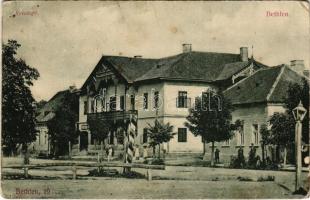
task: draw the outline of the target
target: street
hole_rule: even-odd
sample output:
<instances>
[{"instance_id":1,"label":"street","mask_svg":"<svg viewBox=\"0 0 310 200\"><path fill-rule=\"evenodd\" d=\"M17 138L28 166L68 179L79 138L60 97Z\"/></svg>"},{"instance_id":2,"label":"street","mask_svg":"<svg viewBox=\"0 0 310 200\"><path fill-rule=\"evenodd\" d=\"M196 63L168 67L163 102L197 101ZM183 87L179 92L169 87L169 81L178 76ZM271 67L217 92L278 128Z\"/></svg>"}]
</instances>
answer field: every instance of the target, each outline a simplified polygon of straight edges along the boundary
<instances>
[{"instance_id":1,"label":"street","mask_svg":"<svg viewBox=\"0 0 310 200\"><path fill-rule=\"evenodd\" d=\"M107 177L98 177L88 176L88 171L91 168L79 168L77 173L78 175L78 180L71 180L72 176L71 167L50 167L42 169L33 169L29 170L29 174L37 178L30 180L2 180L2 189L4 197L9 198L38 198L42 197L49 198L302 198L302 195L292 195L294 188L295 173L286 171L249 170L241 169L177 166L166 166L166 170L152 170L153 181L148 181L145 179L134 179ZM22 174L22 170L6 168L1 170L3 175L10 173L18 173ZM142 174L146 173L146 169L131 169ZM303 183L306 184L307 172L302 173ZM6 159L5 164L18 162L15 160ZM64 162L60 161L43 160L47 163L52 162ZM274 177L274 181L265 181L269 177ZM41 160L32 160L33 163L44 162ZM116 168L120 173L122 168Z\"/></svg>"}]
</instances>

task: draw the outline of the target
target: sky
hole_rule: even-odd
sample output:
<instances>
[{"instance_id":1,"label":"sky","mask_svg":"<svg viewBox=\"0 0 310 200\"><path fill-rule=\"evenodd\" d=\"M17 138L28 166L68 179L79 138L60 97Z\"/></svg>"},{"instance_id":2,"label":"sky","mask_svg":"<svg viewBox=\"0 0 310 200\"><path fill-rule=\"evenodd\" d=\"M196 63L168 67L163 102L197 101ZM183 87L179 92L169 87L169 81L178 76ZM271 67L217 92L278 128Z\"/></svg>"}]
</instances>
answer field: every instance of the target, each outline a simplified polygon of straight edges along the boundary
<instances>
[{"instance_id":1,"label":"sky","mask_svg":"<svg viewBox=\"0 0 310 200\"><path fill-rule=\"evenodd\" d=\"M289 64L290 60L304 60L306 67L309 68L309 8L308 4L295 1L286 2L282 1L247 1L239 2L233 1L203 2L118 2L84 1L11 1L3 3L3 13L2 42L6 43L8 39L15 39L22 45L18 52L18 57L24 59L28 65L37 69L40 73L40 77L31 89L36 100L48 100L58 91L67 89L71 84L80 88L103 54L129 56L140 55L151 58L165 57L181 53L182 49L182 43L191 43L193 51L201 51L235 53L239 53L239 48L244 46L249 47L249 52L252 56L252 46L255 59L270 66L278 65L284 63ZM267 11L288 13L288 16L278 17L266 17Z\"/></svg>"}]
</instances>

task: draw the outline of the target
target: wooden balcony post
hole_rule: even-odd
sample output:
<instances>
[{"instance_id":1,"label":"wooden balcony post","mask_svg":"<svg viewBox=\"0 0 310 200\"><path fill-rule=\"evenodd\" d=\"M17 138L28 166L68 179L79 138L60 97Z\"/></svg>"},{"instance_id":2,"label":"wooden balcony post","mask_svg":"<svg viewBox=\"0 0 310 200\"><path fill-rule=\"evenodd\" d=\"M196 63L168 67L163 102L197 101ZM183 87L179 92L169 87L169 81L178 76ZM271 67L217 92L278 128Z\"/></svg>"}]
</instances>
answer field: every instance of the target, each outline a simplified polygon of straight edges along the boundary
<instances>
[{"instance_id":1,"label":"wooden balcony post","mask_svg":"<svg viewBox=\"0 0 310 200\"><path fill-rule=\"evenodd\" d=\"M73 176L73 180L76 180L77 176L77 169L75 165L73 165L72 168Z\"/></svg>"},{"instance_id":2,"label":"wooden balcony post","mask_svg":"<svg viewBox=\"0 0 310 200\"><path fill-rule=\"evenodd\" d=\"M24 167L24 174L25 178L28 178L29 176L28 171L28 167Z\"/></svg>"}]
</instances>

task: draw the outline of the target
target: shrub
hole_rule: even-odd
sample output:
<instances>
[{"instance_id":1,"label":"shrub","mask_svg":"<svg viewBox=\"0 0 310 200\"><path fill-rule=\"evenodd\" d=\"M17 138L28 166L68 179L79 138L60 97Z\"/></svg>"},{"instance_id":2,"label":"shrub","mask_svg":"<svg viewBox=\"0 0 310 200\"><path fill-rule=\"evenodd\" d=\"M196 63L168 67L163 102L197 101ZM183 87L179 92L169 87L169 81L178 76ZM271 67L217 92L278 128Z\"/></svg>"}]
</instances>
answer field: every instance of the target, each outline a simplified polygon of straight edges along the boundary
<instances>
[{"instance_id":1,"label":"shrub","mask_svg":"<svg viewBox=\"0 0 310 200\"><path fill-rule=\"evenodd\" d=\"M256 180L259 182L268 181L275 181L275 176L271 176L269 175L266 177L260 177Z\"/></svg>"},{"instance_id":2,"label":"shrub","mask_svg":"<svg viewBox=\"0 0 310 200\"><path fill-rule=\"evenodd\" d=\"M164 165L165 164L163 159L162 159L156 158L158 159L153 159L151 162L152 165Z\"/></svg>"},{"instance_id":3,"label":"shrub","mask_svg":"<svg viewBox=\"0 0 310 200\"><path fill-rule=\"evenodd\" d=\"M241 157L231 156L230 167L231 168L237 168L237 169L246 167L246 163L245 162L244 157Z\"/></svg>"},{"instance_id":4,"label":"shrub","mask_svg":"<svg viewBox=\"0 0 310 200\"><path fill-rule=\"evenodd\" d=\"M89 176L104 177L125 178L138 179L142 179L146 178L145 175L142 174L134 171L127 171L124 173L120 173L115 169L104 169L101 167L100 167L97 169L89 170Z\"/></svg>"},{"instance_id":5,"label":"shrub","mask_svg":"<svg viewBox=\"0 0 310 200\"><path fill-rule=\"evenodd\" d=\"M237 179L240 181L252 181L254 180L248 177L242 177L238 176Z\"/></svg>"}]
</instances>

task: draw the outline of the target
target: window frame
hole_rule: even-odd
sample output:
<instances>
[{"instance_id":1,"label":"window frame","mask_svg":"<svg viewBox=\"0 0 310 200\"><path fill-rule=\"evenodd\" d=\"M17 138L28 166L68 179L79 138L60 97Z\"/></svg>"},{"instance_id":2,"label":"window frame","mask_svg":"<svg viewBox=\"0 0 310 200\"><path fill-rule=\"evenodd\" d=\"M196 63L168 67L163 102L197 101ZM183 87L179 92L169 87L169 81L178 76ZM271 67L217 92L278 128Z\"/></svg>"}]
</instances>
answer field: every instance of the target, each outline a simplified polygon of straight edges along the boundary
<instances>
[{"instance_id":1,"label":"window frame","mask_svg":"<svg viewBox=\"0 0 310 200\"><path fill-rule=\"evenodd\" d=\"M154 104L153 108L156 109L160 108L159 107L159 91L155 91L154 94Z\"/></svg>"},{"instance_id":2,"label":"window frame","mask_svg":"<svg viewBox=\"0 0 310 200\"><path fill-rule=\"evenodd\" d=\"M252 124L252 143L257 146L258 144L259 146L259 126L256 122L255 124Z\"/></svg>"},{"instance_id":3,"label":"window frame","mask_svg":"<svg viewBox=\"0 0 310 200\"><path fill-rule=\"evenodd\" d=\"M120 110L123 110L121 111L125 110L125 96L123 95L121 96L120 97Z\"/></svg>"},{"instance_id":4,"label":"window frame","mask_svg":"<svg viewBox=\"0 0 310 200\"><path fill-rule=\"evenodd\" d=\"M148 93L144 93L143 96L143 109L146 110L148 109Z\"/></svg>"},{"instance_id":5,"label":"window frame","mask_svg":"<svg viewBox=\"0 0 310 200\"><path fill-rule=\"evenodd\" d=\"M143 129L142 140L142 144L148 143L148 139L147 128L145 128Z\"/></svg>"},{"instance_id":6,"label":"window frame","mask_svg":"<svg viewBox=\"0 0 310 200\"><path fill-rule=\"evenodd\" d=\"M186 143L187 141L187 128L178 128L178 133L177 131L178 137L178 143Z\"/></svg>"},{"instance_id":7,"label":"window frame","mask_svg":"<svg viewBox=\"0 0 310 200\"><path fill-rule=\"evenodd\" d=\"M177 105L177 108L188 108L188 92L186 91L178 91L177 103L176 107Z\"/></svg>"},{"instance_id":8,"label":"window frame","mask_svg":"<svg viewBox=\"0 0 310 200\"><path fill-rule=\"evenodd\" d=\"M116 100L116 96L110 96L109 99L109 110L112 111L116 111L116 102L117 104ZM111 101L112 97L114 100L115 101ZM111 106L114 105L114 107Z\"/></svg>"},{"instance_id":9,"label":"window frame","mask_svg":"<svg viewBox=\"0 0 310 200\"><path fill-rule=\"evenodd\" d=\"M84 115L86 115L88 112L88 101L84 101L84 109L83 107L84 111Z\"/></svg>"}]
</instances>

